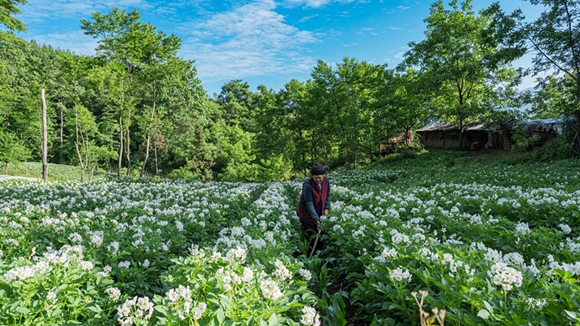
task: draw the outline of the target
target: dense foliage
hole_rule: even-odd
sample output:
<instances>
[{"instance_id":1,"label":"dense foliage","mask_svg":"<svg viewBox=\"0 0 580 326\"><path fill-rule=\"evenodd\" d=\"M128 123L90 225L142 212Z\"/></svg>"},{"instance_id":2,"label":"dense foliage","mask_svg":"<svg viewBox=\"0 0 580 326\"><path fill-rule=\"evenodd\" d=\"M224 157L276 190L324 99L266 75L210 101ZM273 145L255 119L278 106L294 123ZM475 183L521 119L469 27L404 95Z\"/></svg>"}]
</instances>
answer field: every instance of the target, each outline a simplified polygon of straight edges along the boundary
<instances>
[{"instance_id":1,"label":"dense foliage","mask_svg":"<svg viewBox=\"0 0 580 326\"><path fill-rule=\"evenodd\" d=\"M474 11L470 0L453 1L446 5L441 0L432 4L423 41L410 43L403 63L393 69L347 57L334 66L323 61L318 62L307 81L292 80L277 92L261 85L253 92L247 82L234 80L224 84L219 94L207 95L196 72L195 63L177 56L182 40L142 21L137 9L130 12L116 8L107 13L96 12L81 21L81 29L99 42L94 56L84 56L22 40L9 31L0 31L0 163L7 164L25 161L39 161L41 157L40 90L46 89L48 105L48 162L80 166L80 180L90 180L94 171L104 170L122 175L158 175L189 180L254 181L287 180L305 175L313 162L318 161L330 168L342 167L355 168L377 161L380 144L395 139L409 143L408 132L433 121L457 122L461 126L471 120L491 120L498 123L514 117L517 111L505 110L520 105L520 98L515 90L524 72L513 69L512 62L529 49L538 50L537 71L552 63L562 75L541 82L545 87L538 95L534 112L543 117L563 114L575 116L578 111L577 19L578 1L531 1L546 6L547 12L534 24L523 24L517 14L505 15L497 3L479 12ZM0 21L10 28L18 28L13 17L17 12L15 5L26 1L9 1L0 6ZM546 29L552 17L560 18Z\"/></svg>"},{"instance_id":2,"label":"dense foliage","mask_svg":"<svg viewBox=\"0 0 580 326\"><path fill-rule=\"evenodd\" d=\"M580 236L580 173L578 160L557 161L550 164L518 164L520 156L466 161L461 152L440 152L404 159L389 157L372 169L330 174L334 197L331 212L324 222L324 249L311 260L294 213L301 186L300 182L260 184L256 183L139 181L123 178L107 181L51 183L6 181L0 183L0 241L0 323L7 325L48 325L75 324L108 325L316 325L321 320L326 325L418 325L421 317L414 297L423 298L423 310L438 308L438 318L445 309L445 325L470 325L573 324L580 321Z\"/></svg>"}]
</instances>

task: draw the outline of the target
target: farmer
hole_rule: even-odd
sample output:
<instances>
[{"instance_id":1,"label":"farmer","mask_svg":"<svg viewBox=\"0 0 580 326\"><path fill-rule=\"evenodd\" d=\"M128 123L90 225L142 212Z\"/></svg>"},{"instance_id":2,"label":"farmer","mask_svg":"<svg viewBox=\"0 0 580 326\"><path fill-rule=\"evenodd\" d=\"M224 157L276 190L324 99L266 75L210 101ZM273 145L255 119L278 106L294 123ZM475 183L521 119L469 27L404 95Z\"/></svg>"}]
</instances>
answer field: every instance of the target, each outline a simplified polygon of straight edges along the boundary
<instances>
[{"instance_id":1,"label":"farmer","mask_svg":"<svg viewBox=\"0 0 580 326\"><path fill-rule=\"evenodd\" d=\"M301 197L296 212L305 231L308 238L317 233L322 233L322 230L320 217L327 215L330 208L331 198L329 179L325 176L325 170L321 164L316 163L312 165L311 173L312 177L303 184ZM322 244L319 239L315 249L320 251ZM315 240L313 239L310 244L310 248L313 247Z\"/></svg>"}]
</instances>

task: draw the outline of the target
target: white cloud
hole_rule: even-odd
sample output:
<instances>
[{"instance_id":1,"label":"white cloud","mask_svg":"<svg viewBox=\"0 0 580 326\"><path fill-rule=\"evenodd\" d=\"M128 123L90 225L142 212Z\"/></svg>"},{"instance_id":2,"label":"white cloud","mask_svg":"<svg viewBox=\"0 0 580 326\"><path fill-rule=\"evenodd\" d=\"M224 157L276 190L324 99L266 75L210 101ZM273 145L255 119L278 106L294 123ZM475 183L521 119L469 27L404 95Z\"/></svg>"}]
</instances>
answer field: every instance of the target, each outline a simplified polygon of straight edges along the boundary
<instances>
[{"instance_id":1,"label":"white cloud","mask_svg":"<svg viewBox=\"0 0 580 326\"><path fill-rule=\"evenodd\" d=\"M284 2L285 5L292 6L300 6L302 5L308 7L317 8L325 5L331 2L331 0L288 0Z\"/></svg>"},{"instance_id":2,"label":"white cloud","mask_svg":"<svg viewBox=\"0 0 580 326\"><path fill-rule=\"evenodd\" d=\"M374 28L370 28L366 27L368 28L362 28L359 32L358 30L357 34L362 35L367 35L367 34L375 36L378 35L374 30Z\"/></svg>"},{"instance_id":3,"label":"white cloud","mask_svg":"<svg viewBox=\"0 0 580 326\"><path fill-rule=\"evenodd\" d=\"M341 44L345 47L349 47L358 46L359 44L355 42L347 44Z\"/></svg>"},{"instance_id":4,"label":"white cloud","mask_svg":"<svg viewBox=\"0 0 580 326\"><path fill-rule=\"evenodd\" d=\"M314 18L315 18L319 16L318 14L314 14L316 15L306 16L304 17L299 20L300 23L305 22Z\"/></svg>"},{"instance_id":5,"label":"white cloud","mask_svg":"<svg viewBox=\"0 0 580 326\"><path fill-rule=\"evenodd\" d=\"M333 2L337 2L343 4L348 4L354 2L364 3L368 3L368 0L336 0L286 0L282 1L282 5L287 6L294 7L301 6L314 8L318 8L329 4Z\"/></svg>"},{"instance_id":6,"label":"white cloud","mask_svg":"<svg viewBox=\"0 0 580 326\"><path fill-rule=\"evenodd\" d=\"M150 9L154 7L145 0L69 0L53 0L49 1L43 0L28 0L28 4L21 8L22 15L18 17L24 21L28 21L37 22L56 17L61 17L68 18L72 16L78 16L89 17L94 12L110 11L113 7L126 8L138 7L142 10Z\"/></svg>"},{"instance_id":7,"label":"white cloud","mask_svg":"<svg viewBox=\"0 0 580 326\"><path fill-rule=\"evenodd\" d=\"M63 50L69 50L77 54L86 55L95 55L95 49L98 45L96 40L80 31L74 31L76 32L64 33L56 33L26 37L28 39L34 39L39 44L50 44L53 48L57 48Z\"/></svg>"},{"instance_id":8,"label":"white cloud","mask_svg":"<svg viewBox=\"0 0 580 326\"><path fill-rule=\"evenodd\" d=\"M215 80L230 79L264 75L275 73L285 74L309 71L315 64L315 60L304 54L306 44L317 42L317 35L307 31L302 31L284 22L284 17L274 11L276 6L273 0L261 0L235 8L231 11L214 14L206 21L187 25L191 36L185 38L180 54L187 59L195 60L199 76L202 80L210 82Z\"/></svg>"},{"instance_id":9,"label":"white cloud","mask_svg":"<svg viewBox=\"0 0 580 326\"><path fill-rule=\"evenodd\" d=\"M401 11L404 11L409 9L412 7L402 6L398 6L397 9Z\"/></svg>"}]
</instances>

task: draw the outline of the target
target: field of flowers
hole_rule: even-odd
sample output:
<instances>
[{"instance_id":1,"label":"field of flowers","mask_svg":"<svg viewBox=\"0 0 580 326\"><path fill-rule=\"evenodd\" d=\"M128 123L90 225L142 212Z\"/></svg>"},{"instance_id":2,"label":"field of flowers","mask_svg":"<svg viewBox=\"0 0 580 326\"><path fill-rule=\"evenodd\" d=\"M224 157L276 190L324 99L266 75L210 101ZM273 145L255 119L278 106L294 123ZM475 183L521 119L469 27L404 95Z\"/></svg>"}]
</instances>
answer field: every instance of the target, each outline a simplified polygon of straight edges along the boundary
<instances>
[{"instance_id":1,"label":"field of flowers","mask_svg":"<svg viewBox=\"0 0 580 326\"><path fill-rule=\"evenodd\" d=\"M362 171L351 171L329 175L333 188L333 208L324 223L324 250L311 259L294 212L302 181L262 184L179 182L122 179L81 184L72 182L50 183L10 181L0 182L0 325L420 325L419 301L430 318L444 318L446 325L569 325L580 324L580 162L575 160L523 165L502 161L473 161L466 167L460 153L438 153Z\"/></svg>"}]
</instances>

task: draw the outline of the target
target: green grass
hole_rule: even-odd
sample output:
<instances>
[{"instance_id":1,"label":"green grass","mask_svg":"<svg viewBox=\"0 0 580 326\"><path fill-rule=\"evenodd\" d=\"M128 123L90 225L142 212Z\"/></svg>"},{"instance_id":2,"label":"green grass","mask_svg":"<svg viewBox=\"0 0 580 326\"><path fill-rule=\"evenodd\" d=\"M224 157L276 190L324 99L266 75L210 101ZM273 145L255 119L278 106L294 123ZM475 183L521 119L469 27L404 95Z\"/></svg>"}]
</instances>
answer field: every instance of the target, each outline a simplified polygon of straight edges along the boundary
<instances>
[{"instance_id":1,"label":"green grass","mask_svg":"<svg viewBox=\"0 0 580 326\"><path fill-rule=\"evenodd\" d=\"M0 169L0 174L4 174L12 176L26 177L31 178L42 179L42 164L37 162L21 162L16 164L8 164L8 167L4 166ZM81 170L79 166L74 166L48 163L48 181L80 181L81 177ZM93 180L106 178L112 174L100 171L94 171ZM88 170L85 173L85 180L88 181L89 177Z\"/></svg>"}]
</instances>

